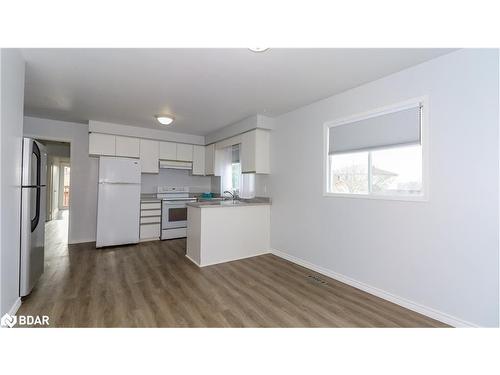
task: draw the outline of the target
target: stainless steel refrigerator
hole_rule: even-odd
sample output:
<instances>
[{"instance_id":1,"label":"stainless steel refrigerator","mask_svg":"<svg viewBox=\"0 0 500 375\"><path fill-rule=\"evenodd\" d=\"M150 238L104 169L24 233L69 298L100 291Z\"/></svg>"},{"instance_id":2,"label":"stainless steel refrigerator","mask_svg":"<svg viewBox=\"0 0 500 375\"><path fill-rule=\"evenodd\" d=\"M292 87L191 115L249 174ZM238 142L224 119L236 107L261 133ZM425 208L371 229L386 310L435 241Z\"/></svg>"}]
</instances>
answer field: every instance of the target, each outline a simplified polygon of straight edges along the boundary
<instances>
[{"instance_id":1,"label":"stainless steel refrigerator","mask_svg":"<svg viewBox=\"0 0 500 375\"><path fill-rule=\"evenodd\" d=\"M21 235L20 270L20 296L25 296L29 294L44 271L44 252L46 205L46 193L47 155L45 147L40 143L30 138L24 138L23 142L21 210Z\"/></svg>"}]
</instances>

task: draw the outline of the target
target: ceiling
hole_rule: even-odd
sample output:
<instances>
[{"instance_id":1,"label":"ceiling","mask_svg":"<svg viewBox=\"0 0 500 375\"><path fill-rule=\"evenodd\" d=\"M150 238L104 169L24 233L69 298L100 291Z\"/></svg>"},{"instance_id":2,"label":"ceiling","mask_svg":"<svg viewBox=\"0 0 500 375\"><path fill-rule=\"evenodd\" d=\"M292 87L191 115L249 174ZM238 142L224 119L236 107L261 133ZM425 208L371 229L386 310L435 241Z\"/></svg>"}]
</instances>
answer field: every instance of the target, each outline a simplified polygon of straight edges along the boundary
<instances>
[{"instance_id":1,"label":"ceiling","mask_svg":"<svg viewBox=\"0 0 500 375\"><path fill-rule=\"evenodd\" d=\"M25 114L29 115L67 121L84 122L93 120L160 129L192 134L204 135L254 114L261 114L273 117L310 103L374 80L452 51L448 49L271 49L262 53L255 53L247 49L22 49L26 62ZM164 113L171 114L176 118L172 126L161 127L152 116Z\"/></svg>"}]
</instances>

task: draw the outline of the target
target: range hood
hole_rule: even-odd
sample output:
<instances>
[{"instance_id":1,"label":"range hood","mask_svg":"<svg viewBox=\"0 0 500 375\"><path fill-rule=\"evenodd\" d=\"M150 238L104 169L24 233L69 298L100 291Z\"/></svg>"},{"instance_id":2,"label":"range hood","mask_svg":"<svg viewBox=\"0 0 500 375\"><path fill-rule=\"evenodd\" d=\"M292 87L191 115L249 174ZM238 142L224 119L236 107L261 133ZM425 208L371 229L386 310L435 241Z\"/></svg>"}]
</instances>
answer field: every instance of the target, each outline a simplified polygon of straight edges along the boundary
<instances>
[{"instance_id":1,"label":"range hood","mask_svg":"<svg viewBox=\"0 0 500 375\"><path fill-rule=\"evenodd\" d=\"M174 169L191 170L192 168L192 162L177 161L165 160L160 160L159 163L159 168L164 169Z\"/></svg>"}]
</instances>

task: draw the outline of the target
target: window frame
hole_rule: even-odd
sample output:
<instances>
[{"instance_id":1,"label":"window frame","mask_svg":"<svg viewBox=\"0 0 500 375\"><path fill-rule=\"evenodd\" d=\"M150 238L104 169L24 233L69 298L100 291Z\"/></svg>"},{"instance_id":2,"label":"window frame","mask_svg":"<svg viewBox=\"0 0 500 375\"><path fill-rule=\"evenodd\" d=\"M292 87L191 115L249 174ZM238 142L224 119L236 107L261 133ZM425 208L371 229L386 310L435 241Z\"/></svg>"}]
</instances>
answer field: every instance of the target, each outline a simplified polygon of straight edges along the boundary
<instances>
[{"instance_id":1,"label":"window frame","mask_svg":"<svg viewBox=\"0 0 500 375\"><path fill-rule=\"evenodd\" d=\"M342 118L324 123L323 140L323 197L345 198L360 199L371 199L401 201L422 202L429 202L429 134L428 130L429 108L429 104L428 95L407 100L394 104L378 108L365 112ZM421 136L422 158L422 194L417 196L405 195L389 195L375 194L369 190L369 193L335 193L329 191L329 132L332 127L339 126L366 119L406 109L417 105L422 105L421 120Z\"/></svg>"}]
</instances>

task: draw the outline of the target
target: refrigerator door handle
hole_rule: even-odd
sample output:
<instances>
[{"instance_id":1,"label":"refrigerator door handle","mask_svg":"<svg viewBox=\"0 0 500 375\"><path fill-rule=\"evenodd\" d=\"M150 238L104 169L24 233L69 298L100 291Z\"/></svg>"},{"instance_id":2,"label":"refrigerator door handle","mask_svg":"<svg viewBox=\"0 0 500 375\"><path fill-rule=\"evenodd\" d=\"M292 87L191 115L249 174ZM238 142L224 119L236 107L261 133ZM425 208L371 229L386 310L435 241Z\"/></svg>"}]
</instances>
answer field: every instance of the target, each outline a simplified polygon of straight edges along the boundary
<instances>
[{"instance_id":1,"label":"refrigerator door handle","mask_svg":"<svg viewBox=\"0 0 500 375\"><path fill-rule=\"evenodd\" d=\"M41 190L39 186L41 181L41 155L40 150L36 142L33 142L33 151L32 151L36 158L36 169L37 167L36 176L36 197L35 210L36 208L35 217L31 221L31 233L35 230L39 222L40 216L40 194Z\"/></svg>"},{"instance_id":2,"label":"refrigerator door handle","mask_svg":"<svg viewBox=\"0 0 500 375\"><path fill-rule=\"evenodd\" d=\"M37 227L39 223L40 215L40 201L41 189L40 187L36 187L36 204L35 208L36 212L35 211L35 216L31 221L31 232L34 232Z\"/></svg>"}]
</instances>

